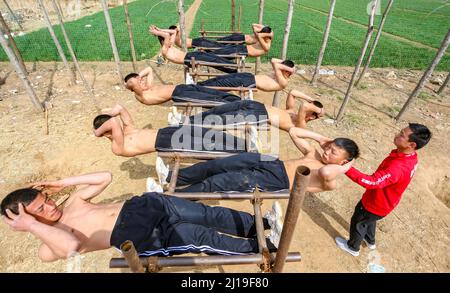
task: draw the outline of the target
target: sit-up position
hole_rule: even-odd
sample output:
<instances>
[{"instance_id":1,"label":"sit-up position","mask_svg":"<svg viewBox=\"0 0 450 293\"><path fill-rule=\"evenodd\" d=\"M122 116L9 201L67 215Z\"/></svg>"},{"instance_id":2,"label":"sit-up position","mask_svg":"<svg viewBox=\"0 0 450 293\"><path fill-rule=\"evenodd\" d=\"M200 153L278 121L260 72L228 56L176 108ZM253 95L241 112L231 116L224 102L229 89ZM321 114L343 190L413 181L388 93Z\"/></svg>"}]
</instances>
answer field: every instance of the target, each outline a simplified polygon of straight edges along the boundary
<instances>
[{"instance_id":1,"label":"sit-up position","mask_svg":"<svg viewBox=\"0 0 450 293\"><path fill-rule=\"evenodd\" d=\"M187 186L176 190L180 192L202 192L253 191L256 186L265 191L280 191L292 188L296 170L301 165L308 167L311 171L310 181L307 188L307 192L318 192L336 189L336 179L339 174L344 174L351 166L352 160L358 157L359 149L355 142L346 138L337 138L333 140L307 130L299 128L292 128L289 132L296 145L305 156L301 158L283 161L270 156L254 153L244 153L224 158L201 162L180 170L178 174L177 186ZM160 183L164 185L172 175L158 157L156 166ZM304 138L310 138L318 142L323 150L322 154L308 143Z\"/></svg>"},{"instance_id":2,"label":"sit-up position","mask_svg":"<svg viewBox=\"0 0 450 293\"><path fill-rule=\"evenodd\" d=\"M171 100L175 102L208 103L212 103L220 105L226 103L242 100L240 97L229 93L201 86L197 85L153 85L154 75L151 67L148 67L138 73L130 73L124 79L126 88L133 92L137 100L146 105L152 105L161 104Z\"/></svg>"},{"instance_id":3,"label":"sit-up position","mask_svg":"<svg viewBox=\"0 0 450 293\"><path fill-rule=\"evenodd\" d=\"M124 241L131 240L134 244L138 253L142 256L158 255L163 256L186 253L197 253L235 255L258 253L254 216L248 213L222 207L214 207L158 193L145 193L141 196L136 196L126 201L104 204L95 204L90 201L102 192L113 180L110 172L98 172L65 178L60 180L34 183L33 188L18 189L8 194L1 202L1 212L3 220L15 231L29 232L41 240L38 256L42 261L49 262L74 256L78 254L107 249L111 247L119 248ZM275 205L263 218L264 229L271 229L271 235L265 240L270 251L276 251L282 227L280 209ZM70 186L79 186L68 198L63 209L59 209L50 196ZM243 238L232 237L225 234L238 236Z\"/></svg>"},{"instance_id":4,"label":"sit-up position","mask_svg":"<svg viewBox=\"0 0 450 293\"><path fill-rule=\"evenodd\" d=\"M223 125L252 124L257 124L268 123L285 131L289 131L293 127L297 127L306 128L306 123L319 118L324 115L323 105L319 102L314 100L310 97L296 90L291 90L286 101L286 110L280 109L276 107L265 105L259 102L251 100L244 100L215 107L196 115L189 117L190 123L194 125L207 125L214 124ZM297 112L295 110L295 97L300 97L305 100L301 104Z\"/></svg>"},{"instance_id":5,"label":"sit-up position","mask_svg":"<svg viewBox=\"0 0 450 293\"><path fill-rule=\"evenodd\" d=\"M176 47L175 44L176 31L167 29L160 29L155 26L151 25L149 29L150 33L158 37L160 43L162 47L161 52L164 57L170 61L177 64L184 64L191 67L191 58L195 58L196 61L212 62L215 63L224 64L224 66L211 66L217 69L227 73L236 73L237 71L236 67L227 67L226 64L232 65L235 64L232 60L218 56L215 54L208 52L189 52L187 53Z\"/></svg>"},{"instance_id":6,"label":"sit-up position","mask_svg":"<svg viewBox=\"0 0 450 293\"><path fill-rule=\"evenodd\" d=\"M185 126L168 127L159 129L139 129L134 126L131 116L125 108L120 105L117 105L106 114L99 115L94 120L94 134L98 137L104 136L111 140L112 152L119 156L129 157L159 151L180 151L227 152L245 152L245 141L232 135L227 134L223 132L199 127Z\"/></svg>"},{"instance_id":7,"label":"sit-up position","mask_svg":"<svg viewBox=\"0 0 450 293\"><path fill-rule=\"evenodd\" d=\"M220 55L240 55L254 57L262 56L269 51L273 38L273 32L270 27L259 24L252 24L253 33L253 37L249 36L245 36L246 41L252 42L245 44L226 44L204 38L193 38L195 39L186 38L186 44L187 48L197 47L210 48L214 48L213 53ZM178 47L182 47L179 30L175 25L168 28L176 30L176 37L175 42Z\"/></svg>"},{"instance_id":8,"label":"sit-up position","mask_svg":"<svg viewBox=\"0 0 450 293\"><path fill-rule=\"evenodd\" d=\"M260 90L268 92L282 90L287 86L289 78L295 71L293 62L289 60L283 60L272 58L271 62L274 72L271 76L260 74L256 75L249 73L236 73L220 76L197 83L198 85L205 86L228 87L255 87Z\"/></svg>"}]
</instances>

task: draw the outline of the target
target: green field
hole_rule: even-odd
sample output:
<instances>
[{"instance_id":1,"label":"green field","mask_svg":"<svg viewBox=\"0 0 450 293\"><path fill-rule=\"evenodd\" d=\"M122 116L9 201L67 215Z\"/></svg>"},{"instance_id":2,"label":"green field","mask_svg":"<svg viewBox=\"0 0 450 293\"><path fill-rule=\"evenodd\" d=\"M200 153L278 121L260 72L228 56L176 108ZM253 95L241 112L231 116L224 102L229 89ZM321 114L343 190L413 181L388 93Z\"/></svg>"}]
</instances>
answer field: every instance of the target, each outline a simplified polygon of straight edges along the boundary
<instances>
[{"instance_id":1,"label":"green field","mask_svg":"<svg viewBox=\"0 0 450 293\"><path fill-rule=\"evenodd\" d=\"M371 66L420 69L426 68L434 57L450 25L450 2L442 0L396 0L386 22L383 35L379 43ZM366 11L369 0L338 0L336 6L328 47L322 65L340 65L355 66L367 29L368 16ZM323 31L329 7L329 0L297 0L295 8L288 49L288 58L302 64L315 64L322 41ZM177 22L176 1L141 0L131 3L129 7L133 28L138 59L144 59L154 55L160 47L155 38L149 36L147 32L148 25L153 23L161 27L166 27ZM66 24L66 28L79 59L84 61L99 60L112 60L112 53L102 12ZM196 17L191 37L197 37L202 18L204 19L206 28L212 30L230 30L231 17L230 0L203 0ZM43 61L58 60L58 56L47 29L42 29L24 36L16 38L20 50L27 61L39 60ZM275 37L271 50L262 60L266 61L272 57L279 57L281 49L288 4L288 0L266 0L264 22L274 29ZM122 6L110 10L121 60L131 60L126 26ZM236 0L237 18L239 5L243 7L241 30L251 34L251 23L257 22L259 1L255 0ZM450 72L450 53L446 54L437 69ZM389 1L382 0L381 13ZM0 55L1 60L7 60L5 55L1 50ZM186 10L194 0L189 0L185 4ZM376 17L376 26L380 22L381 16ZM58 36L62 37L57 26Z\"/></svg>"}]
</instances>

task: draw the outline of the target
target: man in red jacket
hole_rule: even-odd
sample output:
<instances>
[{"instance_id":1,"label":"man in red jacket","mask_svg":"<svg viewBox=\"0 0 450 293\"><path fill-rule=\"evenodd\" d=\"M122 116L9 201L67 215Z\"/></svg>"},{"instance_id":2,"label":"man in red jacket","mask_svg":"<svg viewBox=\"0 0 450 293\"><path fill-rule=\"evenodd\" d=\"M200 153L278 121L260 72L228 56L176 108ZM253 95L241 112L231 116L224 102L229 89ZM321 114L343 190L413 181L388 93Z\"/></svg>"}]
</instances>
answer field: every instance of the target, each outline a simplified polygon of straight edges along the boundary
<instances>
[{"instance_id":1,"label":"man in red jacket","mask_svg":"<svg viewBox=\"0 0 450 293\"><path fill-rule=\"evenodd\" d=\"M356 207L353 215L351 219L349 240L339 237L334 238L338 247L354 256L358 256L361 243L365 241L369 249L376 249L375 240L376 222L386 216L396 207L400 200L403 193L409 184L418 166L417 150L423 147L428 143L432 136L430 131L426 126L415 123L410 123L409 126L401 130L394 138L394 143L397 149L393 150L387 158L383 161L375 172L371 175L364 174L352 167L345 174L356 183L367 189Z\"/></svg>"}]
</instances>

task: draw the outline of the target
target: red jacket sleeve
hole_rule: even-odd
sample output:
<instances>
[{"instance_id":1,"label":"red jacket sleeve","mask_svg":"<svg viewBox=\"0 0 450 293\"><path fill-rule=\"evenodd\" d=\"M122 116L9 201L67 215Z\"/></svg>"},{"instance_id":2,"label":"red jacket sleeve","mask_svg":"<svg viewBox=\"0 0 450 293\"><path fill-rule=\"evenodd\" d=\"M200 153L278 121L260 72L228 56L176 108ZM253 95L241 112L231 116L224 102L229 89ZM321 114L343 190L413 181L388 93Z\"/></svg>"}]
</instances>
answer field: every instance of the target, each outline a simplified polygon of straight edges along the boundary
<instances>
[{"instance_id":1,"label":"red jacket sleeve","mask_svg":"<svg viewBox=\"0 0 450 293\"><path fill-rule=\"evenodd\" d=\"M367 189L381 189L385 187L395 183L400 179L401 173L399 169L394 166L388 166L384 169L378 170L372 175L367 175L363 173L352 167L345 174L353 181L363 187Z\"/></svg>"}]
</instances>

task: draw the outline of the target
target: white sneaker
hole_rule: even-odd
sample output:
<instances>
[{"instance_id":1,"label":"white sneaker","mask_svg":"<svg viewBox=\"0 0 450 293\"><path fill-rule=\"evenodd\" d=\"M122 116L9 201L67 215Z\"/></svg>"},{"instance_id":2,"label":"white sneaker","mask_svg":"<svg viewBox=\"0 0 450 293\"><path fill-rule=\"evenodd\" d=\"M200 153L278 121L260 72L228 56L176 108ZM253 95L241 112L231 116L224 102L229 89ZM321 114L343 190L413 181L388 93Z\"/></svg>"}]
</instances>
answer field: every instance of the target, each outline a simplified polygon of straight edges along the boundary
<instances>
[{"instance_id":1,"label":"white sneaker","mask_svg":"<svg viewBox=\"0 0 450 293\"><path fill-rule=\"evenodd\" d=\"M355 251L353 250L348 246L347 241L346 239L340 237L336 237L335 240L336 243L338 247L354 256L358 256L359 255L359 251Z\"/></svg>"},{"instance_id":2,"label":"white sneaker","mask_svg":"<svg viewBox=\"0 0 450 293\"><path fill-rule=\"evenodd\" d=\"M186 73L185 83L186 85L195 84L195 82L191 75L188 73Z\"/></svg>"},{"instance_id":3,"label":"white sneaker","mask_svg":"<svg viewBox=\"0 0 450 293\"><path fill-rule=\"evenodd\" d=\"M147 177L146 187L146 191L149 192L155 192L162 193L163 191L163 190L162 186L157 183L156 182L153 178L149 177L148 179Z\"/></svg>"},{"instance_id":4,"label":"white sneaker","mask_svg":"<svg viewBox=\"0 0 450 293\"><path fill-rule=\"evenodd\" d=\"M169 112L171 113L168 113L168 124L171 126L179 126L179 121L174 117L173 113Z\"/></svg>"},{"instance_id":5,"label":"white sneaker","mask_svg":"<svg viewBox=\"0 0 450 293\"><path fill-rule=\"evenodd\" d=\"M268 237L271 242L273 243L276 248L278 248L282 232L283 226L281 219L277 219L275 223L271 228L271 231L269 237Z\"/></svg>"},{"instance_id":6,"label":"white sneaker","mask_svg":"<svg viewBox=\"0 0 450 293\"><path fill-rule=\"evenodd\" d=\"M267 211L265 215L264 216L268 221L269 224L272 229L274 226L277 222L281 222L282 214L282 209L280 204L278 201L274 201L272 205L272 206L271 210Z\"/></svg>"},{"instance_id":7,"label":"white sneaker","mask_svg":"<svg viewBox=\"0 0 450 293\"><path fill-rule=\"evenodd\" d=\"M252 152L253 151L260 152L260 147L258 137L258 132L255 126L250 126L250 147L249 147L250 149L246 151Z\"/></svg>"},{"instance_id":8,"label":"white sneaker","mask_svg":"<svg viewBox=\"0 0 450 293\"><path fill-rule=\"evenodd\" d=\"M376 244L372 244L368 243L366 239L362 240L366 243L367 247L371 250L375 250L376 248Z\"/></svg>"},{"instance_id":9,"label":"white sneaker","mask_svg":"<svg viewBox=\"0 0 450 293\"><path fill-rule=\"evenodd\" d=\"M163 160L159 157L156 158L155 166L159 181L159 182L161 185L162 186L168 183L167 180L169 172L169 168L165 165Z\"/></svg>"}]
</instances>

